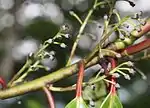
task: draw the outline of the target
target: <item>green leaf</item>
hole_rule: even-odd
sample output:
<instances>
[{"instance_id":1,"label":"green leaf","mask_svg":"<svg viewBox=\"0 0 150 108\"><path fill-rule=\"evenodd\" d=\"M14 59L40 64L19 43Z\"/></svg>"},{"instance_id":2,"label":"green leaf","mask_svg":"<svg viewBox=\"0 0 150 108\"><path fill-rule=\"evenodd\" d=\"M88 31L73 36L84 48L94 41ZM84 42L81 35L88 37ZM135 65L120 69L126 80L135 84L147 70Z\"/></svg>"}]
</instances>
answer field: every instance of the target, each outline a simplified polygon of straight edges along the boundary
<instances>
[{"instance_id":1,"label":"green leaf","mask_svg":"<svg viewBox=\"0 0 150 108\"><path fill-rule=\"evenodd\" d=\"M117 95L118 94L113 94L110 92L105 99L100 107L101 108L123 108L123 105L122 105L120 100Z\"/></svg>"},{"instance_id":2,"label":"green leaf","mask_svg":"<svg viewBox=\"0 0 150 108\"><path fill-rule=\"evenodd\" d=\"M42 108L43 106L36 100L29 100L31 99L27 100L27 103L25 104L26 106L26 108Z\"/></svg>"},{"instance_id":3,"label":"green leaf","mask_svg":"<svg viewBox=\"0 0 150 108\"><path fill-rule=\"evenodd\" d=\"M84 101L82 97L77 97L75 98L70 102L67 104L65 108L88 108L88 107Z\"/></svg>"}]
</instances>

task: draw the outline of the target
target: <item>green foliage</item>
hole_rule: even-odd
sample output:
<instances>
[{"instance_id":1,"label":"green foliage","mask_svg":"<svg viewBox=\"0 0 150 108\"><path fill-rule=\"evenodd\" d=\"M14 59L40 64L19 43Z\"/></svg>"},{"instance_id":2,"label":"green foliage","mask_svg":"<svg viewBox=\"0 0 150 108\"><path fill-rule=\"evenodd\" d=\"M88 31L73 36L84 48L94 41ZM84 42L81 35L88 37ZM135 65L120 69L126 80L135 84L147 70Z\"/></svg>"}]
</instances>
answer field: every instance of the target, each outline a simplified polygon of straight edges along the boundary
<instances>
[{"instance_id":1,"label":"green foliage","mask_svg":"<svg viewBox=\"0 0 150 108\"><path fill-rule=\"evenodd\" d=\"M88 108L88 107L84 101L82 97L77 97L75 98L70 102L67 104L65 108Z\"/></svg>"},{"instance_id":2,"label":"green foliage","mask_svg":"<svg viewBox=\"0 0 150 108\"><path fill-rule=\"evenodd\" d=\"M26 30L27 35L32 36L36 39L41 40L39 41L44 41L49 38L51 38L56 35L59 30L59 27L50 21L43 19L36 19L28 26L27 26L25 30Z\"/></svg>"},{"instance_id":3,"label":"green foliage","mask_svg":"<svg viewBox=\"0 0 150 108\"><path fill-rule=\"evenodd\" d=\"M28 106L25 108L42 108L42 106L38 101L34 100L27 100L26 106Z\"/></svg>"},{"instance_id":4,"label":"green foliage","mask_svg":"<svg viewBox=\"0 0 150 108\"><path fill-rule=\"evenodd\" d=\"M87 85L84 89L82 93L83 93L83 99L87 102L85 103L90 104L91 100L95 103L94 104L95 108L99 108L99 107L102 103L103 100L107 94L105 82L104 84L104 81L100 81L96 83L91 85ZM91 81L93 79L92 77Z\"/></svg>"},{"instance_id":5,"label":"green foliage","mask_svg":"<svg viewBox=\"0 0 150 108\"><path fill-rule=\"evenodd\" d=\"M100 107L101 108L123 108L123 107L120 100L117 95L116 93L112 93L110 92L105 99Z\"/></svg>"}]
</instances>

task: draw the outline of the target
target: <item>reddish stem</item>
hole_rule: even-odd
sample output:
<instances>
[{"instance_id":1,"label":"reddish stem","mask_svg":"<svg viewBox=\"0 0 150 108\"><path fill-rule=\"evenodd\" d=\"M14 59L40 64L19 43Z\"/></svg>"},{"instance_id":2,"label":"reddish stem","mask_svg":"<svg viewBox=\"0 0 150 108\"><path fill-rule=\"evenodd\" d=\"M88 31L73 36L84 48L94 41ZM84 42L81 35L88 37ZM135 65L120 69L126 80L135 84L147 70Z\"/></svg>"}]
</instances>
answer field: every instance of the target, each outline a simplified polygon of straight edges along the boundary
<instances>
[{"instance_id":1,"label":"reddish stem","mask_svg":"<svg viewBox=\"0 0 150 108\"><path fill-rule=\"evenodd\" d=\"M77 83L76 90L76 97L81 97L82 95L82 85L84 73L84 62L82 60L79 65L79 70Z\"/></svg>"},{"instance_id":2,"label":"reddish stem","mask_svg":"<svg viewBox=\"0 0 150 108\"><path fill-rule=\"evenodd\" d=\"M122 56L129 55L136 53L149 47L150 47L150 39L147 39L135 45L130 46L122 50L121 53Z\"/></svg>"},{"instance_id":3,"label":"reddish stem","mask_svg":"<svg viewBox=\"0 0 150 108\"><path fill-rule=\"evenodd\" d=\"M55 108L55 105L53 97L51 93L48 89L47 87L43 87L43 89L45 93L47 96L49 104L49 108Z\"/></svg>"},{"instance_id":4,"label":"reddish stem","mask_svg":"<svg viewBox=\"0 0 150 108\"><path fill-rule=\"evenodd\" d=\"M108 58L111 64L111 69L114 69L116 66L116 60L113 58ZM116 88L114 84L111 84L110 91L113 95L114 94L116 93ZM116 84L116 79L113 75L111 78L111 81Z\"/></svg>"},{"instance_id":5,"label":"reddish stem","mask_svg":"<svg viewBox=\"0 0 150 108\"><path fill-rule=\"evenodd\" d=\"M5 80L1 77L0 78L0 83L2 87L2 89L5 89L6 88L6 84Z\"/></svg>"}]
</instances>

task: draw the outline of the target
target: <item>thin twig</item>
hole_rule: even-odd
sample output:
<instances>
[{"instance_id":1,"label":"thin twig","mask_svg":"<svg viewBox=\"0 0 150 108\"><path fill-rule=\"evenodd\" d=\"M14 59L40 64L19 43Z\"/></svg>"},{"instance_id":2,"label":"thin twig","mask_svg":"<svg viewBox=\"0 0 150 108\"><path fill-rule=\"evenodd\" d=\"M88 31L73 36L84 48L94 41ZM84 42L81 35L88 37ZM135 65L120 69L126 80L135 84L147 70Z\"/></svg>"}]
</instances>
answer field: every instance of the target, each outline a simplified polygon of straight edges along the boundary
<instances>
[{"instance_id":1,"label":"thin twig","mask_svg":"<svg viewBox=\"0 0 150 108\"><path fill-rule=\"evenodd\" d=\"M43 87L43 89L47 97L49 105L49 108L55 108L55 105L53 97L51 93L48 89L47 87Z\"/></svg>"},{"instance_id":2,"label":"thin twig","mask_svg":"<svg viewBox=\"0 0 150 108\"><path fill-rule=\"evenodd\" d=\"M73 45L70 56L66 65L66 66L70 65L72 59L75 53L76 48L80 38L88 22L88 21L92 14L95 8L96 8L97 0L95 0L95 2L92 9L90 9L86 17L79 30L79 32ZM103 4L105 4L105 2L100 3ZM98 4L98 6L99 6L99 5Z\"/></svg>"},{"instance_id":3,"label":"thin twig","mask_svg":"<svg viewBox=\"0 0 150 108\"><path fill-rule=\"evenodd\" d=\"M24 72L24 70L33 62L31 60L27 60L23 67L16 73L18 74L14 74L16 75L11 79L7 85L9 87L10 87L14 80L15 81L19 76L20 75Z\"/></svg>"}]
</instances>

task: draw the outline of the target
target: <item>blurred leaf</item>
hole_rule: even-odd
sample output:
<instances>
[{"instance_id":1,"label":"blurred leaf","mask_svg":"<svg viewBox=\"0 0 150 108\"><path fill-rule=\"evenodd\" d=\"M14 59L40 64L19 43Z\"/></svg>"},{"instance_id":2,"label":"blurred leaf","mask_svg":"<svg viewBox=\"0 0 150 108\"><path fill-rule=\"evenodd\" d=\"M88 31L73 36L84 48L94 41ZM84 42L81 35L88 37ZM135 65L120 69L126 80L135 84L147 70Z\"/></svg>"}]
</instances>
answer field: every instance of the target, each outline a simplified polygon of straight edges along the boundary
<instances>
[{"instance_id":1,"label":"blurred leaf","mask_svg":"<svg viewBox=\"0 0 150 108\"><path fill-rule=\"evenodd\" d=\"M78 97L75 98L70 102L67 104L65 108L88 108L88 107L84 101L82 97L80 97L76 98Z\"/></svg>"},{"instance_id":2,"label":"blurred leaf","mask_svg":"<svg viewBox=\"0 0 150 108\"><path fill-rule=\"evenodd\" d=\"M101 108L123 108L122 104L121 104L120 100L115 92L115 94L113 94L110 92L105 99L100 107Z\"/></svg>"},{"instance_id":3,"label":"blurred leaf","mask_svg":"<svg viewBox=\"0 0 150 108\"><path fill-rule=\"evenodd\" d=\"M28 106L25 108L42 108L42 106L38 101L34 100L28 100L26 105Z\"/></svg>"},{"instance_id":4,"label":"blurred leaf","mask_svg":"<svg viewBox=\"0 0 150 108\"><path fill-rule=\"evenodd\" d=\"M59 26L54 24L53 22L47 20L40 18L42 19L38 18L40 19L34 19L32 23L26 27L25 32L26 30L26 35L32 36L32 37L41 41L45 41L47 39L51 38L56 35L56 34L59 30Z\"/></svg>"},{"instance_id":5,"label":"blurred leaf","mask_svg":"<svg viewBox=\"0 0 150 108\"><path fill-rule=\"evenodd\" d=\"M82 94L84 95L82 95L84 100L86 103L86 104L90 106L91 99L93 102L94 100L94 104L95 108L99 108L103 101L106 97L108 93L107 92L106 85L104 81L100 81L92 85L86 85L84 88ZM92 81L95 77L94 75L89 81Z\"/></svg>"}]
</instances>

